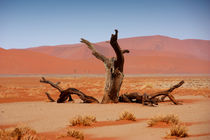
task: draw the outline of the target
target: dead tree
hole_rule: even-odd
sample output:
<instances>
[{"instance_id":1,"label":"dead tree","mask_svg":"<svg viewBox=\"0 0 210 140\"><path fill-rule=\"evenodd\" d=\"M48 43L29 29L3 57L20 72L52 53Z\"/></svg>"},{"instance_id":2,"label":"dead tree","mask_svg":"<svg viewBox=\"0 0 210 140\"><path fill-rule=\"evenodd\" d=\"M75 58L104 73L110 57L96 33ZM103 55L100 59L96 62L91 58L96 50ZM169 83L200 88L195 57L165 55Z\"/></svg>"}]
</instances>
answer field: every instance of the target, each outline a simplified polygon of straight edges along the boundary
<instances>
[{"instance_id":1,"label":"dead tree","mask_svg":"<svg viewBox=\"0 0 210 140\"><path fill-rule=\"evenodd\" d=\"M181 103L178 103L171 93L171 92L177 88L178 88L184 84L184 81L182 81L180 82L167 90L155 93L149 95L145 93L143 94L138 93L138 92L131 93L127 94L129 93L122 94L119 98L119 101L122 102L126 102L131 103L133 102L138 103L142 103L144 105L154 105L152 104L158 105L158 102L163 102L166 96L167 97L176 105ZM162 98L160 99L157 97L162 96Z\"/></svg>"},{"instance_id":2,"label":"dead tree","mask_svg":"<svg viewBox=\"0 0 210 140\"><path fill-rule=\"evenodd\" d=\"M104 95L101 103L117 103L119 98L119 93L123 80L124 76L123 72L124 62L124 53L129 53L129 50L121 50L121 49L117 41L118 37L118 30L115 30L115 34L112 34L110 41L110 43L115 52L116 56L117 57L108 58L96 51L93 44L88 41L84 39L81 39L81 42L86 44L90 50L91 50L93 55L98 59L102 61L105 65L106 73L106 80L104 90Z\"/></svg>"},{"instance_id":3,"label":"dead tree","mask_svg":"<svg viewBox=\"0 0 210 140\"><path fill-rule=\"evenodd\" d=\"M50 84L53 87L57 89L60 93L58 100L57 98L57 103L61 103L65 102L68 98L68 101L73 101L72 97L70 96L73 94L77 95L81 100L83 100L84 103L99 103L99 101L95 98L91 96L89 96L85 94L77 89L73 88L69 88L65 90L62 89L59 85L60 82L56 83L56 84L48 80L46 80L43 76L42 79L39 81L42 83ZM50 101L56 101L48 94L50 93L45 93Z\"/></svg>"},{"instance_id":4,"label":"dead tree","mask_svg":"<svg viewBox=\"0 0 210 140\"><path fill-rule=\"evenodd\" d=\"M171 93L173 93L171 92L177 88L178 88L184 84L184 81L182 81L177 84L173 86L167 90L151 94L145 94L147 93L142 94L137 92L121 94L123 95L119 96L119 102L136 103L140 103L144 105L158 105L159 102L164 102L165 97L168 97L175 105L180 104L180 103L176 101L176 100ZM65 90L63 90L58 84L61 82L56 83L56 84L48 80L46 80L43 76L40 82L43 83L49 84L53 87L57 89L60 93L58 100L57 98L57 103L62 103L66 101L68 98L68 101L73 101L72 97L70 96L73 94L77 95L85 103L99 103L99 101L93 97L85 94L77 89L73 88L69 88ZM48 98L51 102L55 102L55 101L50 95L50 94L46 92L45 94L46 94ZM160 97L162 98L159 98Z\"/></svg>"}]
</instances>

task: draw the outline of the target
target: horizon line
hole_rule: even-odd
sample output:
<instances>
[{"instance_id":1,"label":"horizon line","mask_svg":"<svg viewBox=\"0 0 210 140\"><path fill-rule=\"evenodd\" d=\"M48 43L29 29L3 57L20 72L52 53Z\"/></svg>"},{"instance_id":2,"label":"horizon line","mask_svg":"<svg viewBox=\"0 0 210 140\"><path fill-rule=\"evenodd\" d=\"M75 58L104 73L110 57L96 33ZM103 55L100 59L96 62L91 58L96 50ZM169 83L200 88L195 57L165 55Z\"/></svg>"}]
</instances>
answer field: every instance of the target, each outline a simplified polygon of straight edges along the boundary
<instances>
[{"instance_id":1,"label":"horizon line","mask_svg":"<svg viewBox=\"0 0 210 140\"><path fill-rule=\"evenodd\" d=\"M190 40L205 41L210 41L210 38L209 40L205 39L198 39L194 38L182 39L169 36L165 35L157 34L159 35L154 35L138 36L128 37L118 38L118 40L127 39L145 37L162 37L174 39L181 40L179 41ZM0 48L4 49L4 50L19 49L28 49L32 48L47 47L53 47L63 45L78 45L83 43L68 43L70 44L65 43L63 44L55 44L49 45L45 44L47 45L34 46L30 47L16 48L7 48L9 49L2 47L4 46L0 46ZM97 41L95 42L89 41L94 44L105 42L109 40L105 40L103 41Z\"/></svg>"}]
</instances>

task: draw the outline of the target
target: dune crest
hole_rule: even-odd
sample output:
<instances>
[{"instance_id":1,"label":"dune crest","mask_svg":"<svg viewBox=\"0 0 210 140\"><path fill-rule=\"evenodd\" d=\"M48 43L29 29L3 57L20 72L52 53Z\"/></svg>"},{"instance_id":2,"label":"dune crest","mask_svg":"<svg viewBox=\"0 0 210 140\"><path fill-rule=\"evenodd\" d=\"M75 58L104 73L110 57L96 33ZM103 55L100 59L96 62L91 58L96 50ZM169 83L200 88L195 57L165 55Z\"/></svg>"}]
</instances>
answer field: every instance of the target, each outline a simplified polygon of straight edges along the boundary
<instances>
[{"instance_id":1,"label":"dune crest","mask_svg":"<svg viewBox=\"0 0 210 140\"><path fill-rule=\"evenodd\" d=\"M125 73L132 74L148 74L152 73L165 74L181 73L198 74L210 74L210 40L198 40L194 39L182 40L177 39L163 36L146 36L144 37L136 37L121 39L119 39L119 43L122 49L130 49L130 54L125 54ZM24 49L14 49L6 50L0 47L0 74L100 74L104 73L104 66L98 60L94 58L89 49L83 44L74 44L70 45L66 44L67 45L48 46L44 46L32 48ZM102 53L106 56L111 57L115 55L108 42L100 42L98 43L94 43L97 50Z\"/></svg>"}]
</instances>

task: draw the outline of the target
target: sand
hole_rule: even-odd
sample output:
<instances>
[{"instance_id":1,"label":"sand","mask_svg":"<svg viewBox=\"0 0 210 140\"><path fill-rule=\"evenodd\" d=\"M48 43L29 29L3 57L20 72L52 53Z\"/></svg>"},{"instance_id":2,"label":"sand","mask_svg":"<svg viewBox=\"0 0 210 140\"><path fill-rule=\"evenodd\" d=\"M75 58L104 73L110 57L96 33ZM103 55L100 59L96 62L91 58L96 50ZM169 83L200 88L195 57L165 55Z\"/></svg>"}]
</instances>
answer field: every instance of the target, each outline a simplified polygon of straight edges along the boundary
<instances>
[{"instance_id":1,"label":"sand","mask_svg":"<svg viewBox=\"0 0 210 140\"><path fill-rule=\"evenodd\" d=\"M194 99L199 100L195 103L180 105L176 106L170 103L161 104L157 107L153 107L143 106L139 104L106 104L108 105L100 104L90 104L70 103L60 104L48 102L29 102L7 103L0 104L0 113L1 125L23 124L28 126L34 129L38 132L58 132L69 125L70 119L77 115L92 115L96 116L98 122L110 122L114 123L101 125L94 127L90 127L85 129L81 128L84 133L88 135L94 135L94 137L113 137L121 139L139 139L140 137L144 139L153 139L151 138L161 139L164 137L166 132L169 128L151 128L147 126L147 119L157 115L166 114L177 114L181 120L185 123L190 123L193 125L189 126L189 133L192 135L200 135L210 133L210 112L209 108L210 104L210 100L203 97L197 96L198 97L190 96L182 96L178 98ZM132 122L128 122L124 124L114 124L117 119L118 119L121 112L126 110L133 113L134 113L137 118L144 120L139 122L134 123ZM210 135L206 136L201 136L200 139L210 138Z\"/></svg>"},{"instance_id":2,"label":"sand","mask_svg":"<svg viewBox=\"0 0 210 140\"><path fill-rule=\"evenodd\" d=\"M173 93L176 99L183 102L183 105L174 105L170 102L160 103L157 107L143 106L140 104L130 104L126 103L112 104L84 104L77 98L74 103L66 103L58 104L54 102L47 102L43 93L46 91L50 91L55 99L58 94L48 85L38 83L39 77L5 77L0 79L1 100L0 101L0 127L5 128L20 125L26 125L34 129L39 133L49 139L55 139L55 137L64 132L66 128L70 125L69 121L76 115L92 115L96 116L97 122L91 126L87 127L71 127L69 128L81 130L84 134L86 139L109 139L111 140L118 139L122 140L127 139L136 140L143 139L147 140L154 139L164 139L169 128L167 127L148 127L147 122L151 117L163 114L164 115L172 113L178 115L180 120L185 124L189 130L189 137L184 139L193 139L206 140L210 139L210 99L208 98L209 88L209 77L131 77L125 79L122 88L122 92L135 90L140 91L139 87L144 83L151 84L153 88L142 91L140 92L151 92L163 90L169 87L181 79L186 81L182 88L178 89ZM56 77L49 77L47 78L53 81L62 81L61 86L66 87L75 87L90 95L101 99L103 92L103 78L95 77L79 77L75 78L69 77L62 78ZM117 121L120 114L124 111L128 111L135 114L137 121ZM16 98L22 98L19 100L15 101ZM23 99L21 95L27 96ZM16 96L11 96L13 92Z\"/></svg>"}]
</instances>

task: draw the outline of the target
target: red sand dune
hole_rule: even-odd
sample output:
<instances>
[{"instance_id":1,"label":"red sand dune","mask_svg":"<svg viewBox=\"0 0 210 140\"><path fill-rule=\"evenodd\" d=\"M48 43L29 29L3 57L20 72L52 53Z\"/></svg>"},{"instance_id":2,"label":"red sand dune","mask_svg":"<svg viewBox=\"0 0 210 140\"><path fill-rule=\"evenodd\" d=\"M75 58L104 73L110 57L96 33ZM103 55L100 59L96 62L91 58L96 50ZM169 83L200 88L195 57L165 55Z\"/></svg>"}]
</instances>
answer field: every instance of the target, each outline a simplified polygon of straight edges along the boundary
<instances>
[{"instance_id":1,"label":"red sand dune","mask_svg":"<svg viewBox=\"0 0 210 140\"><path fill-rule=\"evenodd\" d=\"M133 52L132 50L132 56L136 50L141 50L134 54L139 56L139 52L144 51L151 51L159 53L163 53L167 54L169 52L186 55L189 56L193 56L200 59L210 60L210 40L200 40L194 39L182 40L161 36L148 36L144 37L137 37L121 39L118 41L121 47L121 48L125 49L134 50ZM88 48L83 44L76 44L74 45L66 45L48 46L29 48L31 50L52 55L59 57L73 59L83 59L88 57L92 57L92 56L89 52ZM96 43L96 49L100 52L107 56L111 56L113 55L113 51L110 46L109 43L105 42L98 42L100 43ZM71 56L75 56L74 58Z\"/></svg>"},{"instance_id":2,"label":"red sand dune","mask_svg":"<svg viewBox=\"0 0 210 140\"><path fill-rule=\"evenodd\" d=\"M11 49L13 50L0 51L0 73L3 74L56 74L83 73L87 73L86 67L90 66L92 61L82 60L84 61L76 60L72 61L44 54L30 51L26 50L21 50ZM104 71L98 67L100 67L100 63L94 62L96 64L94 68L90 67L88 70L93 71L97 73L101 73Z\"/></svg>"},{"instance_id":3,"label":"red sand dune","mask_svg":"<svg viewBox=\"0 0 210 140\"><path fill-rule=\"evenodd\" d=\"M172 56L161 55L155 56L156 55L150 56L132 56L127 58L125 64L126 65L125 72L128 73L160 73L158 74L164 73L166 74L175 73L179 74L184 73L192 74L199 73L210 73L210 61L206 61L198 59L192 58L184 58L184 56L182 56L176 57L171 54ZM166 54L169 55L169 54L170 53Z\"/></svg>"},{"instance_id":4,"label":"red sand dune","mask_svg":"<svg viewBox=\"0 0 210 140\"><path fill-rule=\"evenodd\" d=\"M121 48L130 50L130 53L125 55L126 60L125 63L125 73L131 73L135 74L140 73L204 73L210 73L210 41L202 40L188 39L190 40L182 40L161 36L148 36L146 37L137 37L124 39L120 39L119 42ZM104 73L104 68L103 64L98 60L92 56L91 51L83 44L75 44L73 45L41 46L43 47L30 48L23 50L17 50L15 49L7 50L0 48L0 74L42 74L46 73L55 74L88 73ZM101 42L95 44L98 51L109 57L114 56L114 52L108 42Z\"/></svg>"}]
</instances>

